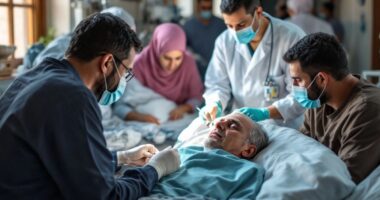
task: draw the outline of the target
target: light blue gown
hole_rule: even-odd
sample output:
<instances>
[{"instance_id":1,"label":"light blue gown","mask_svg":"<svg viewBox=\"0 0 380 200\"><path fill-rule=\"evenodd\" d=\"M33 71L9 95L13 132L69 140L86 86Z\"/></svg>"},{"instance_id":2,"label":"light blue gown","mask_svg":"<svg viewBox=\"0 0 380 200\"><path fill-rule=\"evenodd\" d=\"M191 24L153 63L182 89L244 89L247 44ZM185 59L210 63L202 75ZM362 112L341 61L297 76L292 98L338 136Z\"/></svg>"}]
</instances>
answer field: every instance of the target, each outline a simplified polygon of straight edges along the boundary
<instances>
[{"instance_id":1,"label":"light blue gown","mask_svg":"<svg viewBox=\"0 0 380 200\"><path fill-rule=\"evenodd\" d=\"M181 166L179 170L172 174L163 178L155 187L152 192L152 194L161 194L171 196L195 196L199 195L206 197L220 199L231 199L235 198L240 199L255 199L255 198L259 191L264 179L265 172L262 167L251 161L240 158L225 151L220 149L205 150L203 147L190 147L179 149L181 161Z\"/></svg>"}]
</instances>

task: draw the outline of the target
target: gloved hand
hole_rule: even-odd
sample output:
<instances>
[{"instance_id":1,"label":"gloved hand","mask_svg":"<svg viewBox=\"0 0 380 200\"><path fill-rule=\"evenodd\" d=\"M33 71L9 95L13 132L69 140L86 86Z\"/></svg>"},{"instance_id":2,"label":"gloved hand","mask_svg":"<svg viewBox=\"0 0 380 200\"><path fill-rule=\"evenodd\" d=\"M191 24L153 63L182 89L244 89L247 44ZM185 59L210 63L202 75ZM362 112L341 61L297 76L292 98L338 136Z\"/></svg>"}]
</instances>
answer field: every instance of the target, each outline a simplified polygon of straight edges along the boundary
<instances>
[{"instance_id":1,"label":"gloved hand","mask_svg":"<svg viewBox=\"0 0 380 200\"><path fill-rule=\"evenodd\" d=\"M149 165L155 168L158 174L158 179L171 173L172 173L178 169L180 164L180 160L179 155L177 149L165 149L152 157L149 161L147 165Z\"/></svg>"},{"instance_id":2,"label":"gloved hand","mask_svg":"<svg viewBox=\"0 0 380 200\"><path fill-rule=\"evenodd\" d=\"M233 112L239 112L247 116L253 120L254 121L260 121L265 120L270 118L270 114L269 109L265 107L263 108L262 108L245 107L238 109Z\"/></svg>"},{"instance_id":3,"label":"gloved hand","mask_svg":"<svg viewBox=\"0 0 380 200\"><path fill-rule=\"evenodd\" d=\"M144 144L146 145L141 145L125 151L121 151L117 152L118 164L123 164L141 166L145 165L150 158L159 151L158 150L154 145L148 144Z\"/></svg>"},{"instance_id":4,"label":"gloved hand","mask_svg":"<svg viewBox=\"0 0 380 200\"><path fill-rule=\"evenodd\" d=\"M222 106L220 101L216 101L218 102L213 102L215 103L205 105L202 109L199 110L199 116L202 121L203 122L207 125L211 123L214 119L220 117L222 114Z\"/></svg>"}]
</instances>

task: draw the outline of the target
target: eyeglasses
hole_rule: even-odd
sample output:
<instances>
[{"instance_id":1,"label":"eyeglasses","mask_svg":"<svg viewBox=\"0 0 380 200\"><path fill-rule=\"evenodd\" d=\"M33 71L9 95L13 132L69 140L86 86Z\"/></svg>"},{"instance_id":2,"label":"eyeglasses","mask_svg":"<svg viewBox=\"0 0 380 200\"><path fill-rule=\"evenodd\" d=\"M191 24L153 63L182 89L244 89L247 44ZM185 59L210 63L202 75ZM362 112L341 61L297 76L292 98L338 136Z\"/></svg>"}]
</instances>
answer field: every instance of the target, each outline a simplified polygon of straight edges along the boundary
<instances>
[{"instance_id":1,"label":"eyeglasses","mask_svg":"<svg viewBox=\"0 0 380 200\"><path fill-rule=\"evenodd\" d=\"M130 81L134 76L135 75L132 70L132 69L129 68L123 64L121 60L114 55L113 54L114 59L118 62L126 69L127 73L126 77L125 75L126 82Z\"/></svg>"}]
</instances>

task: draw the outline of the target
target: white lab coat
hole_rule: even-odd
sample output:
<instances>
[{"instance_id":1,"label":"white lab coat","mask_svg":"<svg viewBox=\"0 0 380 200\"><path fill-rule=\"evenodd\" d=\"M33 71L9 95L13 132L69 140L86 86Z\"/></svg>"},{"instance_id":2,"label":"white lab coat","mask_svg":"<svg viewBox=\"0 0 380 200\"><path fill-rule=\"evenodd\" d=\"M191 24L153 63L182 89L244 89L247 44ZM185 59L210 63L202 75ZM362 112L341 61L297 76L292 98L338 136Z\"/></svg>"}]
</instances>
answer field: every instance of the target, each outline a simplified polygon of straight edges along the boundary
<instances>
[{"instance_id":1,"label":"white lab coat","mask_svg":"<svg viewBox=\"0 0 380 200\"><path fill-rule=\"evenodd\" d=\"M289 66L282 58L286 51L302 38L306 35L301 29L293 24L265 15L272 20L272 25L268 26L263 39L254 53L252 58L246 44L240 44L236 42L232 33L228 29L216 39L214 52L206 73L205 82L206 90L203 96L207 104L220 100L224 110L230 99L232 104L233 109L246 106L253 107L265 107L272 104L279 110L285 121L275 120L277 124L295 128L299 127L303 120L304 109L289 95L292 87L292 82L289 70ZM275 102L266 102L264 96L264 84L268 70L271 44L271 30L273 27L273 48L271 65L269 74L279 87L279 100Z\"/></svg>"}]
</instances>

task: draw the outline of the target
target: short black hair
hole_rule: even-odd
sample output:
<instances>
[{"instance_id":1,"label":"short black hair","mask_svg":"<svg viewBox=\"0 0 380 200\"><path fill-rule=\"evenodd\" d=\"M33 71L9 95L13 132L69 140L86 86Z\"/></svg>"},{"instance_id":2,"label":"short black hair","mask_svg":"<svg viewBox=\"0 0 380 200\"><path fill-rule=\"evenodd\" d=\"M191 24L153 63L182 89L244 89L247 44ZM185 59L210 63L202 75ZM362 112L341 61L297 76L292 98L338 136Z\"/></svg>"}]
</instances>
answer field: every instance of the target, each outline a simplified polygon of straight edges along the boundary
<instances>
[{"instance_id":1,"label":"short black hair","mask_svg":"<svg viewBox=\"0 0 380 200\"><path fill-rule=\"evenodd\" d=\"M227 14L231 14L235 12L241 8L242 7L244 7L247 13L249 13L253 15L253 13L257 7L262 6L262 4L261 0L222 0L221 4L220 5L221 12Z\"/></svg>"},{"instance_id":2,"label":"short black hair","mask_svg":"<svg viewBox=\"0 0 380 200\"><path fill-rule=\"evenodd\" d=\"M68 48L65 53L65 57L74 57L84 61L89 61L100 55L107 53L110 53L114 55L120 60L127 59L133 47L138 53L142 47L141 43L136 34L125 21L118 17L108 13L96 13L81 21L72 34L72 38ZM117 60L117 64L119 64Z\"/></svg>"},{"instance_id":3,"label":"short black hair","mask_svg":"<svg viewBox=\"0 0 380 200\"><path fill-rule=\"evenodd\" d=\"M299 61L302 69L304 72L308 73L311 78L315 76L318 72L323 71L328 73L332 75L336 80L340 80L347 76L350 72L348 68L348 63L346 53L343 48L334 36L324 33L315 33L306 36L299 41L284 54L283 58L286 62L291 63L289 62Z\"/></svg>"},{"instance_id":4,"label":"short black hair","mask_svg":"<svg viewBox=\"0 0 380 200\"><path fill-rule=\"evenodd\" d=\"M332 13L334 12L335 8L335 7L334 3L330 2L324 2L322 5L323 7Z\"/></svg>"}]
</instances>

